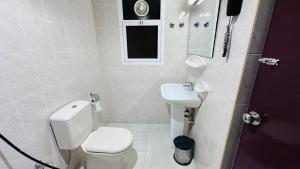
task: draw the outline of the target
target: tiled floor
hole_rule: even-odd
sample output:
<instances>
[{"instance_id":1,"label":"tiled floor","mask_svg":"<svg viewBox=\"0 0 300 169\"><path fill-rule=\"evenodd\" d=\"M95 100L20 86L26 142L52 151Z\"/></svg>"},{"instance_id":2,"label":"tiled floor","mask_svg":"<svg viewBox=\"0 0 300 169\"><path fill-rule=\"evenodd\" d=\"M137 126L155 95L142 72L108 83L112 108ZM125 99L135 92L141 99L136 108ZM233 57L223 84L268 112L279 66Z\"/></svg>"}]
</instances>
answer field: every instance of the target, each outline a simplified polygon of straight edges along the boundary
<instances>
[{"instance_id":1,"label":"tiled floor","mask_svg":"<svg viewBox=\"0 0 300 169\"><path fill-rule=\"evenodd\" d=\"M136 156L136 160L132 159L129 159L129 161L134 161L135 165L127 168L132 169L196 169L193 162L188 166L183 166L179 165L174 161L173 156L174 150L171 144L170 135L170 125L166 124L133 124L115 123L111 123L106 125L108 126L128 128L134 135L134 142L133 147L135 151L129 158L133 158Z\"/></svg>"}]
</instances>

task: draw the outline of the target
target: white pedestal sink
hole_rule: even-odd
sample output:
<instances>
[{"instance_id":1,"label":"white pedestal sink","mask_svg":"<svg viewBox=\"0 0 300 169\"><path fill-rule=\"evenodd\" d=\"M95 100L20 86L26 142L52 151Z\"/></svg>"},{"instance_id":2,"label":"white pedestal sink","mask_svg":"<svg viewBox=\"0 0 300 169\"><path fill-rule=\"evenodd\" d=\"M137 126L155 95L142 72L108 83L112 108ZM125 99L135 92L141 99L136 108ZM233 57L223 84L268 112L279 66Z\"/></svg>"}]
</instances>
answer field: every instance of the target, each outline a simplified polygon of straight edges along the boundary
<instances>
[{"instance_id":1,"label":"white pedestal sink","mask_svg":"<svg viewBox=\"0 0 300 169\"><path fill-rule=\"evenodd\" d=\"M162 96L167 103L172 105L171 106L171 138L172 140L176 137L183 134L184 122L184 112L186 108L186 107L195 108L199 107L200 106L202 101L197 92L191 89L188 85L189 84L177 83L169 83L161 85L161 92Z\"/></svg>"}]
</instances>

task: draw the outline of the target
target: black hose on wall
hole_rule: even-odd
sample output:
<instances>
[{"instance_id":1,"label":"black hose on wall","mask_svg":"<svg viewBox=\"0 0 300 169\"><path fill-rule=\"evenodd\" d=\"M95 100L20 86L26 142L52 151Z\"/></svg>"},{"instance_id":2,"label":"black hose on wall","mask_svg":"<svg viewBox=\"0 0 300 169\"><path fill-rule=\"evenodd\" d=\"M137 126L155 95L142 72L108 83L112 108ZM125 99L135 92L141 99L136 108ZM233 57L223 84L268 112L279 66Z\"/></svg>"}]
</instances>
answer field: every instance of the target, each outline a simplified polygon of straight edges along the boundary
<instances>
[{"instance_id":1,"label":"black hose on wall","mask_svg":"<svg viewBox=\"0 0 300 169\"><path fill-rule=\"evenodd\" d=\"M16 146L5 137L0 133L0 138L15 150L21 154L29 159L46 167L53 169L60 169L57 167L55 167L45 163L31 156L24 152Z\"/></svg>"}]
</instances>

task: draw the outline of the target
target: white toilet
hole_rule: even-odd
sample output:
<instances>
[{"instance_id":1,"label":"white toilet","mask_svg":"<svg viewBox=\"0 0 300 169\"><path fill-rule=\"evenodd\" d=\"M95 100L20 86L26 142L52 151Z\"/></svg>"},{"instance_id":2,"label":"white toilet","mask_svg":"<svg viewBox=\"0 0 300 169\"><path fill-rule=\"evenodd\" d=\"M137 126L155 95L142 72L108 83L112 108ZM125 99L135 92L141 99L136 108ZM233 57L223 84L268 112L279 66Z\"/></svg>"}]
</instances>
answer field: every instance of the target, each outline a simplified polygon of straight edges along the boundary
<instances>
[{"instance_id":1,"label":"white toilet","mask_svg":"<svg viewBox=\"0 0 300 169\"><path fill-rule=\"evenodd\" d=\"M50 121L52 129L59 147L62 150L73 150L81 146L82 150L86 153L87 157L87 169L123 169L125 164L122 159L123 155L127 153L131 149L133 142L133 137L132 133L128 130L123 128L109 127L99 127L97 130L93 131L93 123L91 107L89 102L85 101L74 101L57 111L50 117Z\"/></svg>"}]
</instances>

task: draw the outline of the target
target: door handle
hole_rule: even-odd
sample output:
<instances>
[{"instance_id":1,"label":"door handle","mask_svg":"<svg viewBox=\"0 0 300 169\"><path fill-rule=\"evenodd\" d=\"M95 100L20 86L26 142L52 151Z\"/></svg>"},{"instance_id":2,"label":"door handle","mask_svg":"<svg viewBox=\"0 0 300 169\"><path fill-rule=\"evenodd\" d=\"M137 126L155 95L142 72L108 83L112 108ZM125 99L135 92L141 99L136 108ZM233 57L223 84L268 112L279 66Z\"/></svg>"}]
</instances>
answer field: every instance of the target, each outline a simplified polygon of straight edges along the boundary
<instances>
[{"instance_id":1,"label":"door handle","mask_svg":"<svg viewBox=\"0 0 300 169\"><path fill-rule=\"evenodd\" d=\"M243 121L248 124L255 125L253 126L258 126L260 125L262 120L261 119L261 115L254 111L252 111L248 113L244 113L242 116Z\"/></svg>"},{"instance_id":2,"label":"door handle","mask_svg":"<svg viewBox=\"0 0 300 169\"><path fill-rule=\"evenodd\" d=\"M270 66L278 66L280 62L280 60L276 58L261 58L257 60L260 61L258 62L269 65Z\"/></svg>"}]
</instances>

